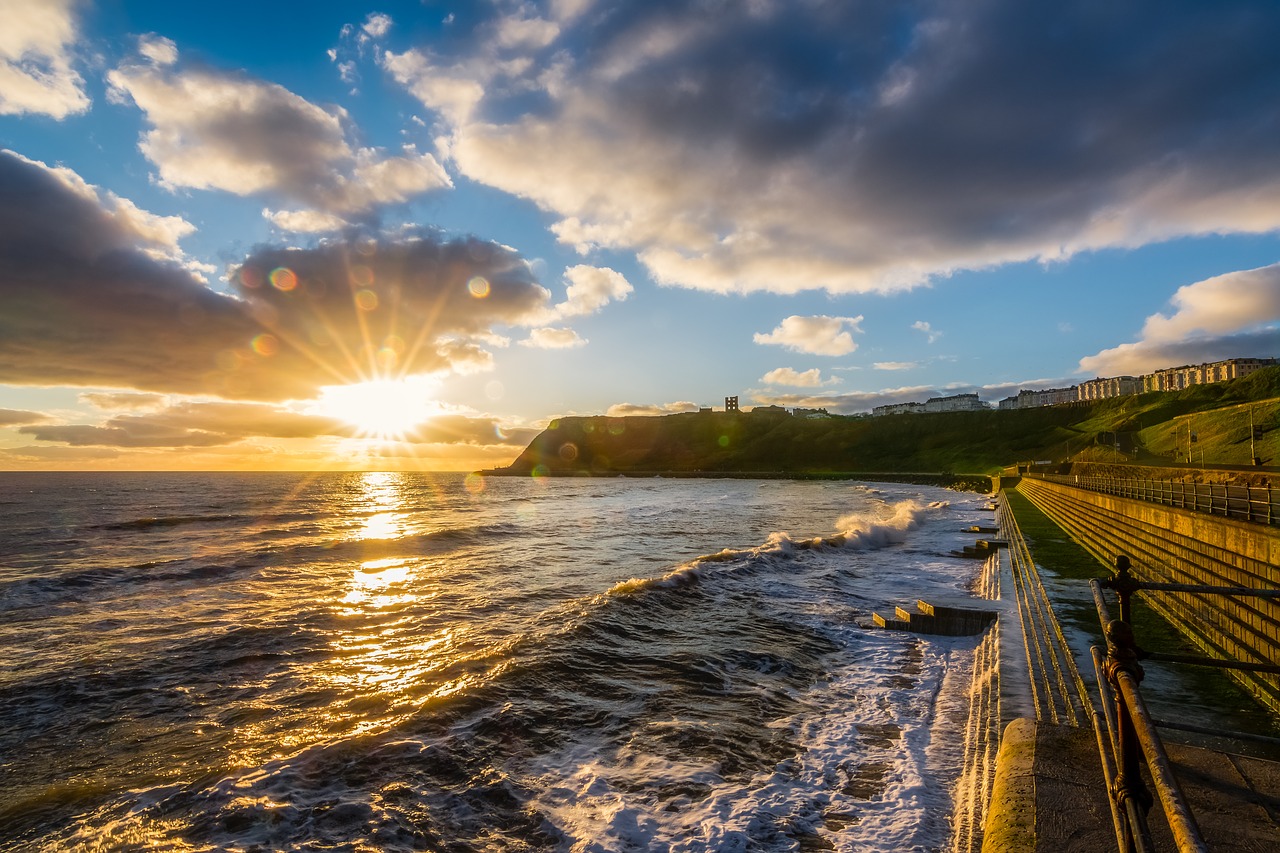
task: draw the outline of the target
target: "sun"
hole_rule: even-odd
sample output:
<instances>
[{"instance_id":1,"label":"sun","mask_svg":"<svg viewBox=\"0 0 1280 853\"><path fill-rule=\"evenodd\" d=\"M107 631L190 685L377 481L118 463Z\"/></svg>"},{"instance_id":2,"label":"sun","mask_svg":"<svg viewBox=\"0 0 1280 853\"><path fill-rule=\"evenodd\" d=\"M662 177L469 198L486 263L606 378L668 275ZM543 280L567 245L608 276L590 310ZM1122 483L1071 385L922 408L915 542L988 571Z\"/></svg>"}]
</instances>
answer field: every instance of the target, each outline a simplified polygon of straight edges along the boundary
<instances>
[{"instance_id":1,"label":"sun","mask_svg":"<svg viewBox=\"0 0 1280 853\"><path fill-rule=\"evenodd\" d=\"M431 380L419 377L400 379L380 379L338 386L323 387L316 408L322 414L342 420L352 425L361 437L391 440L404 438L415 428L438 413L438 407L431 395L436 385Z\"/></svg>"}]
</instances>

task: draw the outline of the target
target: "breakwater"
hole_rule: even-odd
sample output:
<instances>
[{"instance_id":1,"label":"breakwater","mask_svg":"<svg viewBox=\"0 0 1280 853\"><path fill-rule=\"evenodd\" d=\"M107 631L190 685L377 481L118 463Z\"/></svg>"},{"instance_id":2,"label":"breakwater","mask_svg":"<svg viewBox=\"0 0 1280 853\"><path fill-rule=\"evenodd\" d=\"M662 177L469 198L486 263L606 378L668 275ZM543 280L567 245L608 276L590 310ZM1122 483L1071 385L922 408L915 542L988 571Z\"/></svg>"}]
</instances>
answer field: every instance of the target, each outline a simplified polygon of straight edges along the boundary
<instances>
[{"instance_id":1,"label":"breakwater","mask_svg":"<svg viewBox=\"0 0 1280 853\"><path fill-rule=\"evenodd\" d=\"M1111 566L1122 553L1131 559L1136 577L1141 581L1274 590L1280 581L1280 537L1274 528L1087 490L1034 478L1023 478L1016 488L1103 563ZM1210 656L1267 664L1280 660L1280 601L1265 599L1144 590L1142 598ZM1280 712L1280 676L1264 673L1232 672L1232 677L1265 706Z\"/></svg>"}]
</instances>

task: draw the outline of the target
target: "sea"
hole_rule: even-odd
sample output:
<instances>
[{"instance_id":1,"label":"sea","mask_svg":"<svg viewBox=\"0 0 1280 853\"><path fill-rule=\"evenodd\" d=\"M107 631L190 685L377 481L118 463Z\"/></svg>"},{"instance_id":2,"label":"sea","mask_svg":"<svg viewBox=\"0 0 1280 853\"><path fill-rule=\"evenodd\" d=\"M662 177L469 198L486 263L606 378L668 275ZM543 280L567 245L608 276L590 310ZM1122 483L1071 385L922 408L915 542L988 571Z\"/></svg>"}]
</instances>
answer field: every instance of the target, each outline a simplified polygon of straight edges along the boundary
<instances>
[{"instance_id":1,"label":"sea","mask_svg":"<svg viewBox=\"0 0 1280 853\"><path fill-rule=\"evenodd\" d=\"M874 628L870 616L931 596L965 596L981 564L949 553L974 538L963 528L990 520L986 496L922 486L839 481L496 477L411 473L0 473L0 851L932 851L949 849L975 639L926 636Z\"/></svg>"}]
</instances>

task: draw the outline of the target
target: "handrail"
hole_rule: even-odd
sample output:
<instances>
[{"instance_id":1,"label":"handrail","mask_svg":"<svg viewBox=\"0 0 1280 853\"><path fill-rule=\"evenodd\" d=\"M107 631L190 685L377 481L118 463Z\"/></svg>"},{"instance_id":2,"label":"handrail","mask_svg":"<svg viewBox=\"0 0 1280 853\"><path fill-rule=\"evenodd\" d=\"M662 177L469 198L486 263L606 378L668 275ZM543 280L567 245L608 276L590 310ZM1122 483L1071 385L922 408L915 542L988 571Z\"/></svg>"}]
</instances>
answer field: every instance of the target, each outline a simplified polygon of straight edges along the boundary
<instances>
[{"instance_id":1,"label":"handrail","mask_svg":"<svg viewBox=\"0 0 1280 853\"><path fill-rule=\"evenodd\" d=\"M1153 806L1153 797L1142 782L1139 759L1144 759L1179 853L1201 853L1208 850L1175 775L1139 688L1144 672L1137 660L1145 655L1136 644L1131 626L1131 597L1136 590L1149 587L1129 574L1129 557L1121 555L1116 558L1116 574L1108 580L1090 580L1091 590L1107 644L1105 660L1097 646L1091 648L1110 739L1110 756L1105 753L1106 744L1100 732L1097 737L1112 804L1112 812L1120 851L1146 853L1154 848L1144 814ZM1112 619L1103 594L1104 587L1118 592L1121 618Z\"/></svg>"},{"instance_id":2,"label":"handrail","mask_svg":"<svg viewBox=\"0 0 1280 853\"><path fill-rule=\"evenodd\" d=\"M1051 482L1072 486L1086 490L1217 515L1267 525L1280 526L1280 490L1269 486L1258 486L1219 484L1093 475L1067 475L1035 473L1024 475Z\"/></svg>"}]
</instances>

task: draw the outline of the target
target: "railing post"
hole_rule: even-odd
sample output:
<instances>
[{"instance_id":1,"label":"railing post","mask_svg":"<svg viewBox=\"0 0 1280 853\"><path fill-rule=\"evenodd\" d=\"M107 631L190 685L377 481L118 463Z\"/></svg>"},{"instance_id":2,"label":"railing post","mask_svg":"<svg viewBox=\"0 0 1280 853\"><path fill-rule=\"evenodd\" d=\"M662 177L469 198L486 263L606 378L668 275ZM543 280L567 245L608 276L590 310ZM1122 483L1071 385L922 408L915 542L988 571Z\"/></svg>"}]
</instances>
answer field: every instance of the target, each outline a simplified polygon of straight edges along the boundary
<instances>
[{"instance_id":1,"label":"railing post","mask_svg":"<svg viewBox=\"0 0 1280 853\"><path fill-rule=\"evenodd\" d=\"M1120 612L1120 620L1128 624L1132 624L1131 600L1134 593L1140 586L1140 582L1130 573L1131 565L1128 555L1118 554L1115 560L1115 573L1111 578L1101 582L1101 586L1114 590L1119 598Z\"/></svg>"}]
</instances>

